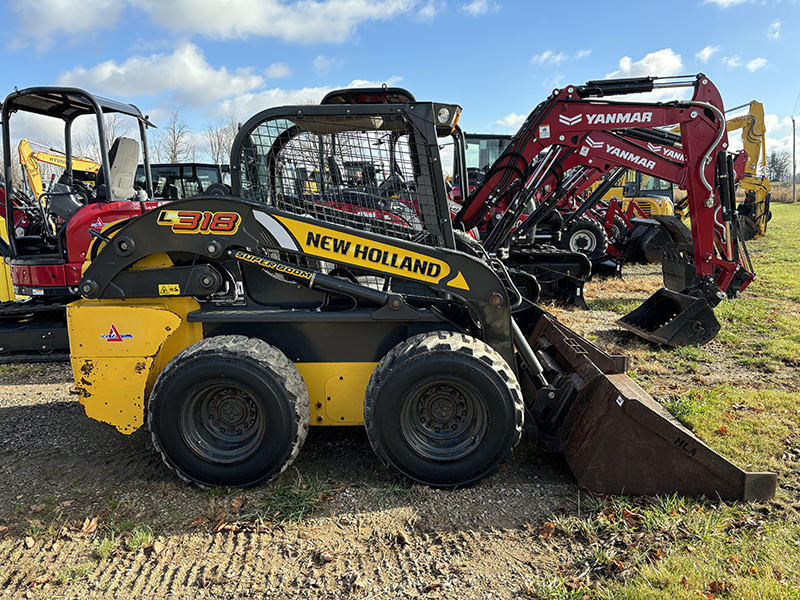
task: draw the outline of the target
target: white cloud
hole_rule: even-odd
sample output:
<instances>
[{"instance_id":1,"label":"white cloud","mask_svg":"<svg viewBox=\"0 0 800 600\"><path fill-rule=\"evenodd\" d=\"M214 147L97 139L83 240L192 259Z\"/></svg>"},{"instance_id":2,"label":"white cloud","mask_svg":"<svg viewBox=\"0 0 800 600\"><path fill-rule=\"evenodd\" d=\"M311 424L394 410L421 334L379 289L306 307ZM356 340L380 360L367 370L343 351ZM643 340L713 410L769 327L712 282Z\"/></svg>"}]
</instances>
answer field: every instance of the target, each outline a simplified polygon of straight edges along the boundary
<instances>
[{"instance_id":1,"label":"white cloud","mask_svg":"<svg viewBox=\"0 0 800 600\"><path fill-rule=\"evenodd\" d=\"M7 9L17 14L19 20L18 25L19 33L30 37L39 50L47 49L53 44L52 36L55 32L62 31L74 36L82 33L110 29L114 28L125 3L112 0L86 0L81 2L79 7L73 2L62 0L43 0L35 2L10 2ZM26 45L26 41L18 41L16 45L20 47Z\"/></svg>"},{"instance_id":2,"label":"white cloud","mask_svg":"<svg viewBox=\"0 0 800 600\"><path fill-rule=\"evenodd\" d=\"M291 69L288 64L284 63L272 63L264 72L264 76L269 79L274 79L288 77L292 73Z\"/></svg>"},{"instance_id":3,"label":"white cloud","mask_svg":"<svg viewBox=\"0 0 800 600\"><path fill-rule=\"evenodd\" d=\"M78 9L75 3L67 0L43 0L36 2L15 2L10 10L18 14L20 33L33 39L41 50L52 44L53 34L64 33L71 35L116 27L123 9L130 7L145 11L153 23L178 33L191 35L198 34L221 39L244 39L251 36L276 37L289 42L308 44L323 42L342 42L348 39L361 24L367 21L383 21L413 10L417 0L296 0L292 2L281 0L226 0L223 4L218 0L84 0ZM14 45L19 46L27 42L16 40Z\"/></svg>"},{"instance_id":4,"label":"white cloud","mask_svg":"<svg viewBox=\"0 0 800 600\"><path fill-rule=\"evenodd\" d=\"M683 68L681 55L675 53L669 48L648 54L642 59L635 62L628 56L619 59L619 69L606 75L607 79L647 77L649 76L660 77L672 76L682 74ZM649 93L625 95L625 101L653 101L663 98L677 99L682 98L687 94L672 88L656 89Z\"/></svg>"},{"instance_id":5,"label":"white cloud","mask_svg":"<svg viewBox=\"0 0 800 600\"><path fill-rule=\"evenodd\" d=\"M554 64L559 65L566 58L563 52L555 53L549 49L541 54L533 56L531 60L532 63L545 64Z\"/></svg>"},{"instance_id":6,"label":"white cloud","mask_svg":"<svg viewBox=\"0 0 800 600\"><path fill-rule=\"evenodd\" d=\"M417 14L417 19L420 21L432 21L435 17L440 8L440 7L436 2L430 1L419 10Z\"/></svg>"},{"instance_id":7,"label":"white cloud","mask_svg":"<svg viewBox=\"0 0 800 600\"><path fill-rule=\"evenodd\" d=\"M277 106L319 103L325 95L334 89L357 87L380 87L385 83L390 87L397 84L402 78L397 76L392 76L384 81L354 80L344 86L329 87L325 86L297 89L287 89L275 88L255 93L249 93L230 97L218 103L212 115L225 117L231 115L243 122L263 110Z\"/></svg>"},{"instance_id":8,"label":"white cloud","mask_svg":"<svg viewBox=\"0 0 800 600\"><path fill-rule=\"evenodd\" d=\"M155 54L148 57L134 56L121 63L107 61L90 68L78 67L61 75L58 79L57 84L100 90L106 94L122 97L158 94L172 90L176 101L195 106L202 106L226 97L246 93L263 86L265 78L253 74L251 68L239 68L231 72L224 67L215 69L209 65L200 49L192 43L184 43L169 55Z\"/></svg>"},{"instance_id":9,"label":"white cloud","mask_svg":"<svg viewBox=\"0 0 800 600\"><path fill-rule=\"evenodd\" d=\"M780 30L782 23L779 19L776 20L769 26L767 34L769 38L780 39Z\"/></svg>"},{"instance_id":10,"label":"white cloud","mask_svg":"<svg viewBox=\"0 0 800 600\"><path fill-rule=\"evenodd\" d=\"M718 46L706 46L706 47L696 54L695 53L695 58L704 63L708 62L712 55L719 51L720 47Z\"/></svg>"},{"instance_id":11,"label":"white cloud","mask_svg":"<svg viewBox=\"0 0 800 600\"><path fill-rule=\"evenodd\" d=\"M490 124L490 128L494 127L498 127L510 130L517 131L527 117L527 115L520 115L512 112L501 119Z\"/></svg>"},{"instance_id":12,"label":"white cloud","mask_svg":"<svg viewBox=\"0 0 800 600\"><path fill-rule=\"evenodd\" d=\"M731 6L737 5L749 1L747 0L704 0L704 3L709 3L716 4L723 8L727 8Z\"/></svg>"},{"instance_id":13,"label":"white cloud","mask_svg":"<svg viewBox=\"0 0 800 600\"><path fill-rule=\"evenodd\" d=\"M586 57L591 54L591 50L581 50L572 55L565 54L561 52L556 53L549 49L540 54L533 56L531 60L532 64L550 64L559 65L563 62L569 60L578 60Z\"/></svg>"},{"instance_id":14,"label":"white cloud","mask_svg":"<svg viewBox=\"0 0 800 600\"><path fill-rule=\"evenodd\" d=\"M478 16L490 12L497 12L501 9L498 3L487 0L474 0L468 4L462 5L461 9L469 13L474 16Z\"/></svg>"},{"instance_id":15,"label":"white cloud","mask_svg":"<svg viewBox=\"0 0 800 600\"><path fill-rule=\"evenodd\" d=\"M326 74L335 69L341 67L344 61L341 59L335 59L321 55L319 55L313 62L313 69L316 74L321 76Z\"/></svg>"},{"instance_id":16,"label":"white cloud","mask_svg":"<svg viewBox=\"0 0 800 600\"><path fill-rule=\"evenodd\" d=\"M724 57L722 60L723 64L729 67L738 67L742 65L739 55L735 55L731 57Z\"/></svg>"},{"instance_id":17,"label":"white cloud","mask_svg":"<svg viewBox=\"0 0 800 600\"><path fill-rule=\"evenodd\" d=\"M401 76L392 76L383 81L374 81L362 79L357 79L352 81L344 87L349 88L364 87L367 88L381 88L384 84L388 87L393 87L403 80Z\"/></svg>"},{"instance_id":18,"label":"white cloud","mask_svg":"<svg viewBox=\"0 0 800 600\"><path fill-rule=\"evenodd\" d=\"M774 114L765 114L764 120L766 129L768 133L775 132L775 130L779 130L785 127L789 132L791 129L791 117L785 117L781 120Z\"/></svg>"},{"instance_id":19,"label":"white cloud","mask_svg":"<svg viewBox=\"0 0 800 600\"><path fill-rule=\"evenodd\" d=\"M746 66L749 71L754 72L759 69L764 67L768 64L766 59L759 57L748 62Z\"/></svg>"},{"instance_id":20,"label":"white cloud","mask_svg":"<svg viewBox=\"0 0 800 600\"><path fill-rule=\"evenodd\" d=\"M415 0L301 0L287 3L281 0L227 0L222 9L219 0L127 0L133 5L148 12L153 22L177 32L192 34L201 34L220 39L244 39L250 36L275 37L291 42L309 44L324 42L342 42L348 39L362 22L366 21L387 20L413 9L416 4Z\"/></svg>"}]
</instances>

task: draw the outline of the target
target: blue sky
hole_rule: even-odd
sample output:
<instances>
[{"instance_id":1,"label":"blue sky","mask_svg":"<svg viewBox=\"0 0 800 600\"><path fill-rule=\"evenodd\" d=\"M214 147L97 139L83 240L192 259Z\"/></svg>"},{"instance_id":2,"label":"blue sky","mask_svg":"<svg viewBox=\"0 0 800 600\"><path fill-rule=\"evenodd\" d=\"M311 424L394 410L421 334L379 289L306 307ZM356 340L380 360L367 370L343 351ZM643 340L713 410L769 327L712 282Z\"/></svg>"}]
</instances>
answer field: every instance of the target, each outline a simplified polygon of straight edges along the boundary
<instances>
[{"instance_id":1,"label":"blue sky","mask_svg":"<svg viewBox=\"0 0 800 600\"><path fill-rule=\"evenodd\" d=\"M359 84L404 86L420 99L459 103L463 108L461 124L464 131L513 133L527 114L555 88L608 77L655 76L706 73L718 87L728 108L756 99L764 103L767 116L769 150L791 150L791 114L800 112L800 0L695 0L659 2L526 2L514 0L42 0L33 2L8 2L1 8L3 68L0 77L0 96L33 85L76 85L103 96L135 103L158 125L174 111L196 132L201 147L203 128L228 115L242 121L270 105L318 102L328 90ZM31 130L23 133L33 139L50 134ZM655 98L662 100L677 97L674 89Z\"/></svg>"}]
</instances>

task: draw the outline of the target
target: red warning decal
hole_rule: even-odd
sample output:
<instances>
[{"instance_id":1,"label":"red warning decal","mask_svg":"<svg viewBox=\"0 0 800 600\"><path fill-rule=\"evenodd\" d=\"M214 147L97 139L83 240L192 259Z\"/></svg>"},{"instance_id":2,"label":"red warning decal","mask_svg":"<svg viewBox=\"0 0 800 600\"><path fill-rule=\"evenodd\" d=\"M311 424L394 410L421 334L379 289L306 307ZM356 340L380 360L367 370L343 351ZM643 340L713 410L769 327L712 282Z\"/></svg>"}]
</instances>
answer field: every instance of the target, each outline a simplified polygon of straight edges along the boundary
<instances>
[{"instance_id":1,"label":"red warning decal","mask_svg":"<svg viewBox=\"0 0 800 600\"><path fill-rule=\"evenodd\" d=\"M133 339L133 334L120 334L116 327L112 322L109 333L101 335L101 339L104 339L108 342L121 342L125 339Z\"/></svg>"}]
</instances>

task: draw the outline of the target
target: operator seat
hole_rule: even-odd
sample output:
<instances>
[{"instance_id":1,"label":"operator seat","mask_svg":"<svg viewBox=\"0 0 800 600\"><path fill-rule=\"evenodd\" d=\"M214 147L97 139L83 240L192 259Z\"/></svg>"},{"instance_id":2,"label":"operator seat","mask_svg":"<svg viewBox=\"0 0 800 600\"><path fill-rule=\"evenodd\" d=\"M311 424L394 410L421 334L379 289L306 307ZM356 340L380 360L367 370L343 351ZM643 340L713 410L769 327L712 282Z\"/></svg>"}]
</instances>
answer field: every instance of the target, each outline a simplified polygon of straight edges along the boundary
<instances>
[{"instance_id":1,"label":"operator seat","mask_svg":"<svg viewBox=\"0 0 800 600\"><path fill-rule=\"evenodd\" d=\"M131 138L119 137L114 142L109 152L109 157L111 176L111 188L113 198L127 200L133 198L136 194L134 184L139 154L139 142ZM105 183L103 169L97 172L97 201L109 201L109 196Z\"/></svg>"}]
</instances>

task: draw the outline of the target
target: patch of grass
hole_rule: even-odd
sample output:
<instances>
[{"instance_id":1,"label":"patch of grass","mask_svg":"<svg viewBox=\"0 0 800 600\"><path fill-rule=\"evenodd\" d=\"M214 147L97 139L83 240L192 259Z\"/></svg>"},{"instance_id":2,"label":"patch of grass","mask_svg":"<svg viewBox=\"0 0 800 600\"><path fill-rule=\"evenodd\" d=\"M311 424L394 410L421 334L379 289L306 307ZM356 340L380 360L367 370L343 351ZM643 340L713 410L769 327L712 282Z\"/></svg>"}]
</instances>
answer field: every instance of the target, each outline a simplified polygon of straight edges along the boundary
<instances>
[{"instance_id":1,"label":"patch of grass","mask_svg":"<svg viewBox=\"0 0 800 600\"><path fill-rule=\"evenodd\" d=\"M61 585L70 582L86 578L94 569L94 564L86 562L84 563L80 563L74 566L70 566L66 567L59 572L55 579L55 582Z\"/></svg>"},{"instance_id":2,"label":"patch of grass","mask_svg":"<svg viewBox=\"0 0 800 600\"><path fill-rule=\"evenodd\" d=\"M103 540L96 545L94 551L101 560L109 557L115 549L117 545L117 538L113 533L110 537L104 536Z\"/></svg>"},{"instance_id":3,"label":"patch of grass","mask_svg":"<svg viewBox=\"0 0 800 600\"><path fill-rule=\"evenodd\" d=\"M143 525L137 525L132 531L125 543L126 547L129 551L135 551L148 546L152 545L154 538L153 530L149 526Z\"/></svg>"},{"instance_id":4,"label":"patch of grass","mask_svg":"<svg viewBox=\"0 0 800 600\"><path fill-rule=\"evenodd\" d=\"M599 298L590 300L590 310L599 310L610 311L622 315L628 314L640 305L642 301L624 298Z\"/></svg>"},{"instance_id":5,"label":"patch of grass","mask_svg":"<svg viewBox=\"0 0 800 600\"><path fill-rule=\"evenodd\" d=\"M223 497L228 497L238 492L235 488L222 487L224 488L217 487L209 489L205 492L206 498Z\"/></svg>"},{"instance_id":6,"label":"patch of grass","mask_svg":"<svg viewBox=\"0 0 800 600\"><path fill-rule=\"evenodd\" d=\"M38 365L16 364L2 364L0 367L0 376L5 376L5 380L14 381L35 374L43 372L43 367Z\"/></svg>"},{"instance_id":7,"label":"patch of grass","mask_svg":"<svg viewBox=\"0 0 800 600\"><path fill-rule=\"evenodd\" d=\"M302 477L298 471L296 477L288 483L276 485L268 497L262 504L257 514L251 516L263 521L284 522L296 522L300 521L314 510L322 500L321 498L327 487L322 481Z\"/></svg>"},{"instance_id":8,"label":"patch of grass","mask_svg":"<svg viewBox=\"0 0 800 600\"><path fill-rule=\"evenodd\" d=\"M664 402L664 407L690 431L695 431L694 419L707 410L706 401L706 397L702 391L692 391L680 395Z\"/></svg>"},{"instance_id":9,"label":"patch of grass","mask_svg":"<svg viewBox=\"0 0 800 600\"><path fill-rule=\"evenodd\" d=\"M134 530L138 526L138 522L132 519L124 520L116 526L117 531L122 532L130 532Z\"/></svg>"},{"instance_id":10,"label":"patch of grass","mask_svg":"<svg viewBox=\"0 0 800 600\"><path fill-rule=\"evenodd\" d=\"M572 598L577 585L589 598L630 599L671 598L800 598L800 524L782 519L771 519L761 506L750 504L699 501L675 495L655 498L597 497L590 503L587 497L581 498L584 508L593 505L598 509L581 517L556 520L557 533L582 537L584 551L577 554L572 569L577 575L542 583L527 592L530 598ZM588 574L591 582L583 579Z\"/></svg>"}]
</instances>

